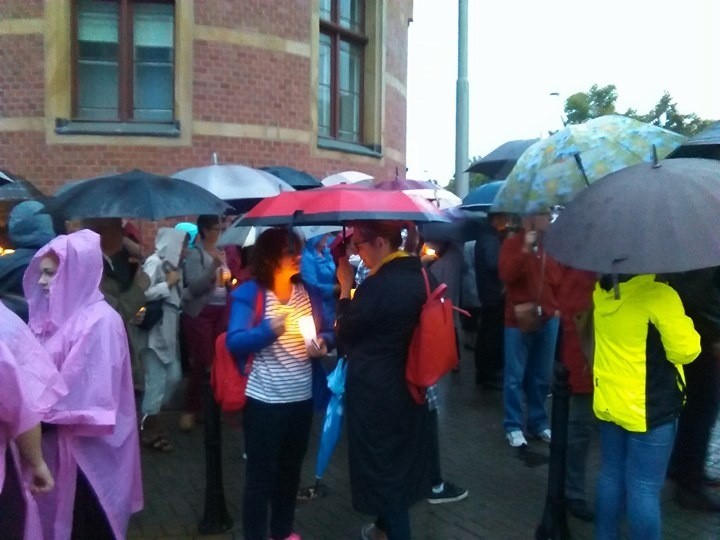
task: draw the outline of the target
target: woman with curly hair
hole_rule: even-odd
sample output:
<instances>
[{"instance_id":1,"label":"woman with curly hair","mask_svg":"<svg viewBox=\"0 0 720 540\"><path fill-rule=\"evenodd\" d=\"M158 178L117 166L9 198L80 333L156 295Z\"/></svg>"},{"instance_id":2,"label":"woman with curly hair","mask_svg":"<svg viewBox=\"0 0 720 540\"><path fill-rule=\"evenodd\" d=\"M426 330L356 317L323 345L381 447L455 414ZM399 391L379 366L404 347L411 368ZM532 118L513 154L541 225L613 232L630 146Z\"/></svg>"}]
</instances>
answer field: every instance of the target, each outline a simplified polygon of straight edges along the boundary
<instances>
[{"instance_id":1,"label":"woman with curly hair","mask_svg":"<svg viewBox=\"0 0 720 540\"><path fill-rule=\"evenodd\" d=\"M243 370L249 355L253 356L252 367L248 380L243 422L247 458L243 507L243 529L246 540L267 540L268 511L270 507L270 537L274 540L295 540L301 537L293 531L294 512L302 464L307 449L313 414L312 358L323 357L334 344L333 321L322 321L321 299L312 297L299 279L302 242L296 234L283 228L273 228L265 231L258 237L252 255L251 266L254 278L244 283L232 293L232 304L227 336L227 347ZM315 342L307 345L300 329L300 318L312 315L319 331Z\"/></svg>"}]
</instances>

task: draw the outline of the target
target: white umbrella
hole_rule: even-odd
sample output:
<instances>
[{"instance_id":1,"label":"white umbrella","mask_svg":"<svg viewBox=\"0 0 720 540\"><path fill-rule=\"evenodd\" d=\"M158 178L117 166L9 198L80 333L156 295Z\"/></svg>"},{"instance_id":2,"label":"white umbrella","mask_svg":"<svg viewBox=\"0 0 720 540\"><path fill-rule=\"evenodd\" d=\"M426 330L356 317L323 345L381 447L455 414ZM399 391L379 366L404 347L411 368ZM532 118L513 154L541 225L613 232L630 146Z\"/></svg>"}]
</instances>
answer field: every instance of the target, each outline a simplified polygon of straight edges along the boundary
<instances>
[{"instance_id":1,"label":"white umbrella","mask_svg":"<svg viewBox=\"0 0 720 540\"><path fill-rule=\"evenodd\" d=\"M217 242L217 247L223 247L231 245L235 245L241 247L247 247L253 245L260 234L265 230L269 228L268 226L236 226L237 220L233 224L226 229L220 236Z\"/></svg>"},{"instance_id":2,"label":"white umbrella","mask_svg":"<svg viewBox=\"0 0 720 540\"><path fill-rule=\"evenodd\" d=\"M185 169L175 173L172 177L190 182L209 191L221 199L229 202L239 211L246 211L263 198L274 196L285 191L294 191L293 187L268 172L240 165L210 165L208 166Z\"/></svg>"},{"instance_id":3,"label":"white umbrella","mask_svg":"<svg viewBox=\"0 0 720 540\"><path fill-rule=\"evenodd\" d=\"M218 248L230 245L236 245L242 247L247 247L255 244L258 236L264 231L271 227L267 226L247 226L237 225L238 221L242 218L238 218L235 222L222 233L217 243ZM301 234L306 239L312 238L319 235L338 232L342 230L342 226L330 225L318 225L314 226L307 226L295 227L295 230Z\"/></svg>"},{"instance_id":4,"label":"white umbrella","mask_svg":"<svg viewBox=\"0 0 720 540\"><path fill-rule=\"evenodd\" d=\"M308 226L302 226L295 228L301 232L306 240L317 236L339 232L342 230L342 226L336 225L312 225Z\"/></svg>"},{"instance_id":5,"label":"white umbrella","mask_svg":"<svg viewBox=\"0 0 720 540\"><path fill-rule=\"evenodd\" d=\"M462 202L462 199L453 193L443 188L439 188L437 189L418 189L402 190L408 194L417 195L434 203L439 209L447 209L459 206Z\"/></svg>"},{"instance_id":6,"label":"white umbrella","mask_svg":"<svg viewBox=\"0 0 720 540\"><path fill-rule=\"evenodd\" d=\"M373 177L364 173L356 171L344 171L328 176L321 181L324 186L331 186L341 184L350 184L365 180L372 180Z\"/></svg>"}]
</instances>

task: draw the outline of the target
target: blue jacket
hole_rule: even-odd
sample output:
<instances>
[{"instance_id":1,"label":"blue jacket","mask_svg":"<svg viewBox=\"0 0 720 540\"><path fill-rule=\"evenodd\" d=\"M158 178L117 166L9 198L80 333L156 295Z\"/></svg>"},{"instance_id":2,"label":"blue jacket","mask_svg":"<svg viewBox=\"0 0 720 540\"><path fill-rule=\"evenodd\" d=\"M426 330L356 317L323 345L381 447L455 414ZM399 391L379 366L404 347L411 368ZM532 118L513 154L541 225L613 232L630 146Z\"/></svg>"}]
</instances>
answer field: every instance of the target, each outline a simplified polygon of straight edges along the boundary
<instances>
[{"instance_id":1,"label":"blue jacket","mask_svg":"<svg viewBox=\"0 0 720 540\"><path fill-rule=\"evenodd\" d=\"M248 356L272 344L277 338L270 326L269 320L264 318L266 289L261 289L256 280L250 280L239 286L231 295L232 301L226 341L228 349L236 360L239 368L243 372ZM333 327L334 321L326 322L323 318L321 306L322 300L318 293L313 293L309 288L305 287L310 299L315 325L318 330L318 336L324 340L329 351L334 348L336 339ZM259 317L260 323L253 326L257 297L259 290L263 295Z\"/></svg>"},{"instance_id":2,"label":"blue jacket","mask_svg":"<svg viewBox=\"0 0 720 540\"><path fill-rule=\"evenodd\" d=\"M317 249L317 244L323 240L326 235L318 235L307 240L301 259L301 277L309 294L315 295L322 301L323 319L334 321L336 314L336 307L337 301L334 288L336 281L336 267L329 249L326 246L320 254Z\"/></svg>"},{"instance_id":3,"label":"blue jacket","mask_svg":"<svg viewBox=\"0 0 720 540\"><path fill-rule=\"evenodd\" d=\"M0 298L6 305L27 323L28 317L27 303L24 299L22 279L25 271L37 250L46 244L55 237L51 219L48 214L42 213L43 205L36 201L24 201L15 206L9 215L8 224L8 235L15 249L14 253L0 257Z\"/></svg>"}]
</instances>

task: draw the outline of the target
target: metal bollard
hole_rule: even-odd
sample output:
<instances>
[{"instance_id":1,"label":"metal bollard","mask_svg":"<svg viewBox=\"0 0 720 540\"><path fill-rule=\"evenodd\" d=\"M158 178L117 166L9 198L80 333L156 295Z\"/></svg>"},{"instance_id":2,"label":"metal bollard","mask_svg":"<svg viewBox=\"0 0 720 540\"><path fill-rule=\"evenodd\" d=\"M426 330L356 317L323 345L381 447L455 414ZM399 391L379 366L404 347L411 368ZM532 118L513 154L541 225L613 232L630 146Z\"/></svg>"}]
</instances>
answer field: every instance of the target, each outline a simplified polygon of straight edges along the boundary
<instances>
[{"instance_id":1,"label":"metal bollard","mask_svg":"<svg viewBox=\"0 0 720 540\"><path fill-rule=\"evenodd\" d=\"M568 528L564 494L569 410L569 400L571 391L568 381L568 371L561 363L556 362L554 368L554 376L551 427L552 435L550 446L550 456L546 502L541 523L536 530L535 536L536 540L568 540L572 537Z\"/></svg>"},{"instance_id":2,"label":"metal bollard","mask_svg":"<svg viewBox=\"0 0 720 540\"><path fill-rule=\"evenodd\" d=\"M217 534L225 532L233 527L233 521L228 514L224 494L222 464L222 441L221 416L219 407L215 401L210 384L209 372L206 372L203 388L204 441L205 449L206 477L205 505L203 516L198 526L198 531L202 534Z\"/></svg>"}]
</instances>

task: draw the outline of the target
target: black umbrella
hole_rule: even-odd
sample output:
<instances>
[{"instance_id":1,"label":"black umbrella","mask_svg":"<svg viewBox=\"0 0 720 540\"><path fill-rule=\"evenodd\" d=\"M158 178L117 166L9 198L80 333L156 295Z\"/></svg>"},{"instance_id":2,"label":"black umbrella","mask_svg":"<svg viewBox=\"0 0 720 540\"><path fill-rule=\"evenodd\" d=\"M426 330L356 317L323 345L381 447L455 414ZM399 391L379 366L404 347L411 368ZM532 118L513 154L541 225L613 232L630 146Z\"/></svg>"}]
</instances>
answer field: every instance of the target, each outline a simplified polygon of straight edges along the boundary
<instances>
[{"instance_id":1,"label":"black umbrella","mask_svg":"<svg viewBox=\"0 0 720 540\"><path fill-rule=\"evenodd\" d=\"M471 165L466 172L480 173L485 175L492 179L505 179L514 166L517 161L527 148L540 139L530 139L528 140L513 140L505 143Z\"/></svg>"},{"instance_id":2,"label":"black umbrella","mask_svg":"<svg viewBox=\"0 0 720 540\"><path fill-rule=\"evenodd\" d=\"M220 215L230 206L208 191L189 182L137 170L81 181L68 188L62 188L58 195L48 200L46 204L48 212L67 219L125 217L155 220L178 216L207 214Z\"/></svg>"},{"instance_id":3,"label":"black umbrella","mask_svg":"<svg viewBox=\"0 0 720 540\"><path fill-rule=\"evenodd\" d=\"M259 168L281 179L289 184L297 190L317 188L324 186L318 179L306 172L286 166L269 166Z\"/></svg>"},{"instance_id":4,"label":"black umbrella","mask_svg":"<svg viewBox=\"0 0 720 540\"><path fill-rule=\"evenodd\" d=\"M0 201L20 201L37 199L43 197L43 193L30 182L22 177L4 170L0 169Z\"/></svg>"},{"instance_id":5,"label":"black umbrella","mask_svg":"<svg viewBox=\"0 0 720 540\"><path fill-rule=\"evenodd\" d=\"M457 207L440 211L449 221L445 223L441 222L420 223L418 226L424 241L452 241L461 244L472 240L476 240L487 223L486 216L480 213L463 210Z\"/></svg>"},{"instance_id":6,"label":"black umbrella","mask_svg":"<svg viewBox=\"0 0 720 540\"><path fill-rule=\"evenodd\" d=\"M720 160L720 121L713 123L707 128L697 135L691 138L686 141L667 156L669 158L704 158Z\"/></svg>"},{"instance_id":7,"label":"black umbrella","mask_svg":"<svg viewBox=\"0 0 720 540\"><path fill-rule=\"evenodd\" d=\"M662 161L656 165L644 163L623 169L598 180L577 195L551 226L545 238L546 251L561 262L577 268L609 274L672 273L720 265L720 161L694 158L681 158Z\"/></svg>"}]
</instances>

